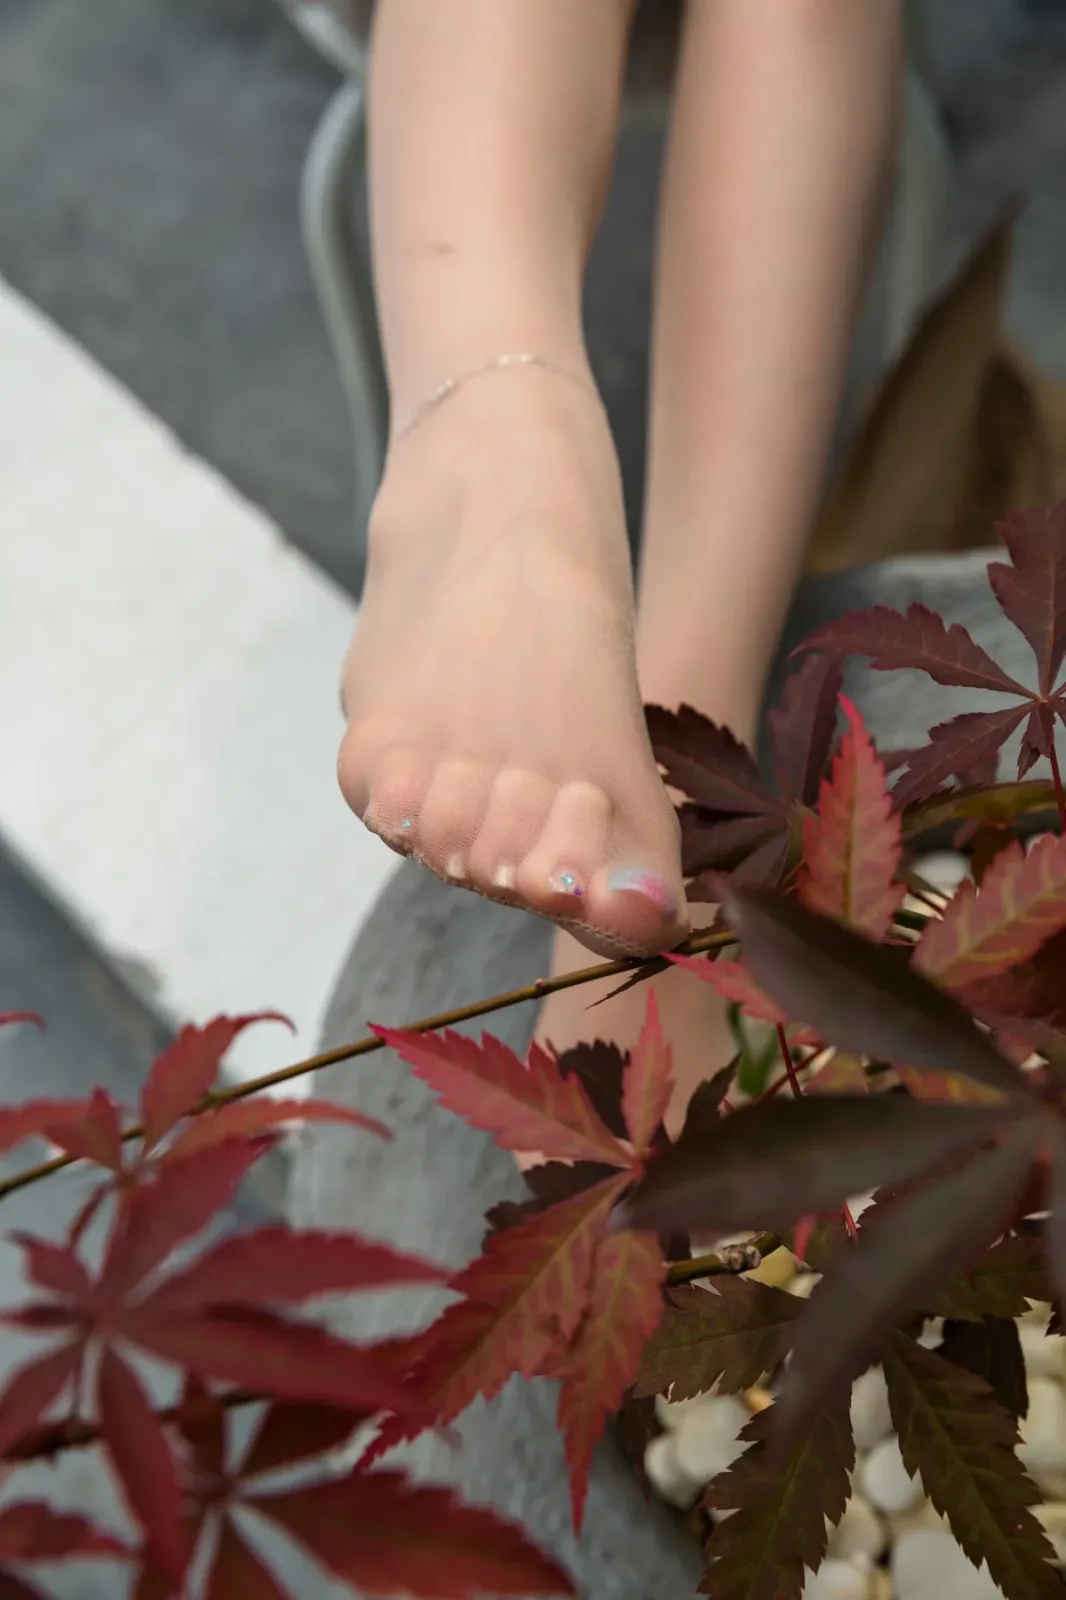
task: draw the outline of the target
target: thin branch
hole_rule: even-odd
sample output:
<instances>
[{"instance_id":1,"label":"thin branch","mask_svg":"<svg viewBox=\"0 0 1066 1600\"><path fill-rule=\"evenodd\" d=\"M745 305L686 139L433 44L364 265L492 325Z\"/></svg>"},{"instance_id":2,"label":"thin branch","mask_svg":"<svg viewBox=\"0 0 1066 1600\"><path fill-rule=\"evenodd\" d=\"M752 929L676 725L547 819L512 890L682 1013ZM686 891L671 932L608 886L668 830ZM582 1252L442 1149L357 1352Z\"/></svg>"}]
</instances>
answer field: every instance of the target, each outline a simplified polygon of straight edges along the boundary
<instances>
[{"instance_id":1,"label":"thin branch","mask_svg":"<svg viewBox=\"0 0 1066 1600\"><path fill-rule=\"evenodd\" d=\"M762 1259L783 1246L779 1236L769 1232L764 1232L741 1245L687 1260L674 1262L669 1265L665 1281L670 1285L685 1284L701 1278L723 1275L736 1275L758 1267Z\"/></svg>"},{"instance_id":2,"label":"thin branch","mask_svg":"<svg viewBox=\"0 0 1066 1600\"><path fill-rule=\"evenodd\" d=\"M418 1033L447 1028L560 991L632 971L648 964L648 958L628 957L550 978L539 978L530 985L406 1025L404 1031ZM385 1049L384 1043L378 1036L369 1036L354 1043L338 1047L232 1087L209 1094L191 1114L198 1115L221 1106L272 1089L328 1067ZM70 1166L77 1158L66 1155L44 1161L0 1182L0 1200ZM677 947L677 954L692 955L718 950L736 942L735 935L729 932L702 932ZM144 1127L136 1123L122 1132L124 1142L141 1136Z\"/></svg>"},{"instance_id":3,"label":"thin branch","mask_svg":"<svg viewBox=\"0 0 1066 1600\"><path fill-rule=\"evenodd\" d=\"M24 1464L39 1460L50 1460L67 1450L91 1447L101 1440L100 1427L73 1416L57 1421L40 1424L29 1430L6 1449L0 1459L10 1463ZM688 1283L696 1279L721 1275L735 1275L756 1268L765 1257L782 1246L776 1234L765 1232L740 1245L692 1259L669 1263L665 1280L672 1285ZM215 1397L228 1410L271 1401L277 1397L243 1390L232 1390ZM188 1413L188 1403L184 1402L157 1412L160 1423L175 1423Z\"/></svg>"},{"instance_id":4,"label":"thin branch","mask_svg":"<svg viewBox=\"0 0 1066 1600\"><path fill-rule=\"evenodd\" d=\"M788 1080L795 1098L802 1098L802 1090L799 1083L792 1054L783 1025L777 1024L777 1031L778 1040Z\"/></svg>"}]
</instances>

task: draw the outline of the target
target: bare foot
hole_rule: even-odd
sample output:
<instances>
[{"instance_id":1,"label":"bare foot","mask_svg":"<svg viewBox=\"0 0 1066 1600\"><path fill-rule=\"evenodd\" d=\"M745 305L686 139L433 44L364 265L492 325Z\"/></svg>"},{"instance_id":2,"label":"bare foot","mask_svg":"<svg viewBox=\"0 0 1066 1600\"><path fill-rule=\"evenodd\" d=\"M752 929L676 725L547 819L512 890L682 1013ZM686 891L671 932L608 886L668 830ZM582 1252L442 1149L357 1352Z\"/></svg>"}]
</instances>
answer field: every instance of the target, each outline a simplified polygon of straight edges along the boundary
<instances>
[{"instance_id":1,"label":"bare foot","mask_svg":"<svg viewBox=\"0 0 1066 1600\"><path fill-rule=\"evenodd\" d=\"M368 577L357 631L345 666L343 696L348 725L339 756L340 785L351 808L397 852L415 856L443 878L563 922L591 949L654 952L675 945L687 932L676 820L648 744L634 665L633 597L617 462L605 417L594 398L552 373L529 369L472 382L395 446L372 520Z\"/></svg>"},{"instance_id":2,"label":"bare foot","mask_svg":"<svg viewBox=\"0 0 1066 1600\"><path fill-rule=\"evenodd\" d=\"M655 991L663 1035L672 1048L675 1086L665 1121L667 1132L674 1138L680 1132L690 1098L700 1083L710 1078L736 1054L724 1003L714 990L687 971L676 968L650 981ZM614 1044L623 1052L635 1045L646 1013L648 986L643 983L596 1006L623 981L616 977L549 995L542 1003L535 1032L536 1040L561 1052L576 1044L601 1039ZM562 931L556 934L552 970L555 975L590 965L586 951ZM711 908L695 905L694 914L710 912ZM531 1157L519 1165L533 1164L537 1158Z\"/></svg>"}]
</instances>

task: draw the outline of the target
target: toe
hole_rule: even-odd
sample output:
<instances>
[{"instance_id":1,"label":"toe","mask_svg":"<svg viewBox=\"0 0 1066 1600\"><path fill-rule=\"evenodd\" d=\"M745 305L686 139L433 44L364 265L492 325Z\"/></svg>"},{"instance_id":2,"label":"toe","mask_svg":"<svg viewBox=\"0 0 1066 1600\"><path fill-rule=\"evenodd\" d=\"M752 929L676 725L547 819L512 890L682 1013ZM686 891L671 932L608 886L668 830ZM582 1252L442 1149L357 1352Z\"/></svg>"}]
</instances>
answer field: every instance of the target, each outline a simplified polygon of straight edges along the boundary
<instances>
[{"instance_id":1,"label":"toe","mask_svg":"<svg viewBox=\"0 0 1066 1600\"><path fill-rule=\"evenodd\" d=\"M582 922L586 921L586 899L589 887L608 855L611 828L612 804L604 790L589 782L571 782L558 787L539 837L517 869L517 887L524 901L535 911L555 919Z\"/></svg>"},{"instance_id":2,"label":"toe","mask_svg":"<svg viewBox=\"0 0 1066 1600\"><path fill-rule=\"evenodd\" d=\"M414 745L394 744L383 748L356 776L352 786L361 788L364 798L361 815L365 825L403 855L420 854L420 824L423 805L432 783L435 767L433 753ZM342 745L341 765L344 773L345 751ZM342 785L347 795L350 791L342 776ZM353 766L356 758L348 757Z\"/></svg>"},{"instance_id":3,"label":"toe","mask_svg":"<svg viewBox=\"0 0 1066 1600\"><path fill-rule=\"evenodd\" d=\"M480 828L470 851L469 865L471 882L484 893L504 898L518 899L518 868L540 836L552 806L557 787L536 772L508 765L498 770L494 778Z\"/></svg>"},{"instance_id":4,"label":"toe","mask_svg":"<svg viewBox=\"0 0 1066 1600\"><path fill-rule=\"evenodd\" d=\"M447 881L461 883L469 882L471 846L479 834L493 784L494 768L490 763L475 758L447 757L437 763L418 815L416 850L423 863Z\"/></svg>"},{"instance_id":5,"label":"toe","mask_svg":"<svg viewBox=\"0 0 1066 1600\"><path fill-rule=\"evenodd\" d=\"M648 860L650 852L631 847L614 853L614 859L592 878L586 899L585 920L601 939L600 948L607 948L612 941L620 948L643 954L652 954L671 947L684 939L689 927L683 884L674 862Z\"/></svg>"}]
</instances>

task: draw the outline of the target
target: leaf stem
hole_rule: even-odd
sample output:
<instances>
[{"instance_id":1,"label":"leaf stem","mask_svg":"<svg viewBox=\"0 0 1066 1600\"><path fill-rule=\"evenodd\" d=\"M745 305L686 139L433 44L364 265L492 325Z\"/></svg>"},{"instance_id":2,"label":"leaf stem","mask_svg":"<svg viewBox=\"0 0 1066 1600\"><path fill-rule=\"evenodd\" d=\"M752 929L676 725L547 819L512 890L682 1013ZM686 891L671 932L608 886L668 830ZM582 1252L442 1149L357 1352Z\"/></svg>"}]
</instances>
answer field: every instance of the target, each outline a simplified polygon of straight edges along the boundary
<instances>
[{"instance_id":1,"label":"leaf stem","mask_svg":"<svg viewBox=\"0 0 1066 1600\"><path fill-rule=\"evenodd\" d=\"M691 1282L697 1279L722 1275L737 1275L742 1272L752 1270L761 1260L781 1247L782 1242L776 1234L765 1232L746 1242L743 1248L752 1257L757 1256L759 1260L746 1259L737 1261L716 1252L687 1260L670 1263L667 1270L666 1279L668 1285L677 1285Z\"/></svg>"},{"instance_id":2,"label":"leaf stem","mask_svg":"<svg viewBox=\"0 0 1066 1600\"><path fill-rule=\"evenodd\" d=\"M777 1024L777 1034L788 1080L793 1094L797 1099L803 1097L791 1051L787 1039L784 1024Z\"/></svg>"},{"instance_id":3,"label":"leaf stem","mask_svg":"<svg viewBox=\"0 0 1066 1600\"><path fill-rule=\"evenodd\" d=\"M1066 834L1066 796L1064 792L1056 748L1054 728L1052 728L1049 744L1049 758L1053 779L1059 819L1060 834Z\"/></svg>"},{"instance_id":4,"label":"leaf stem","mask_svg":"<svg viewBox=\"0 0 1066 1600\"><path fill-rule=\"evenodd\" d=\"M858 1229L853 1215L847 1201L841 1203L841 1215L852 1241L858 1242Z\"/></svg>"}]
</instances>

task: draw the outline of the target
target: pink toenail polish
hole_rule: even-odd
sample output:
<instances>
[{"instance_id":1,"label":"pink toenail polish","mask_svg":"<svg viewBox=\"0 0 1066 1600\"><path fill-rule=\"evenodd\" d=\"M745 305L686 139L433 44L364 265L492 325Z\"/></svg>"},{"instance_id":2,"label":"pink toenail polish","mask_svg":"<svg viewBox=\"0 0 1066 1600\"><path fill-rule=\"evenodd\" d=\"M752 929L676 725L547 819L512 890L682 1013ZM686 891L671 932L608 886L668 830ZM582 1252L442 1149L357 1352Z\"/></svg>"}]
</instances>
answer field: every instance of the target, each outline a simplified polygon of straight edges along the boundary
<instances>
[{"instance_id":1,"label":"pink toenail polish","mask_svg":"<svg viewBox=\"0 0 1066 1600\"><path fill-rule=\"evenodd\" d=\"M676 899L666 883L658 874L640 869L620 869L610 876L607 887L613 892L621 891L638 894L650 900L668 917L676 913Z\"/></svg>"},{"instance_id":2,"label":"pink toenail polish","mask_svg":"<svg viewBox=\"0 0 1066 1600\"><path fill-rule=\"evenodd\" d=\"M577 874L569 870L557 872L549 881L549 886L554 892L571 896L577 898L581 898L585 892L584 887Z\"/></svg>"}]
</instances>

